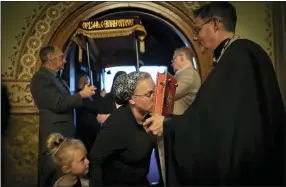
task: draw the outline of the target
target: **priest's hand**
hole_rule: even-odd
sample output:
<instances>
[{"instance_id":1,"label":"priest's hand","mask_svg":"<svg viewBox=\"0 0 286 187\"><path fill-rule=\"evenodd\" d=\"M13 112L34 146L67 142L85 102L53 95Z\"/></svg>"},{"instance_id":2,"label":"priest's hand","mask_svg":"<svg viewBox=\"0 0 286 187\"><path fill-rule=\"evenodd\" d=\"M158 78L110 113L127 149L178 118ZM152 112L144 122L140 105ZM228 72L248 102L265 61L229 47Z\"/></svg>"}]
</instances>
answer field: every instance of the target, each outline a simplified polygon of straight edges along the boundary
<instances>
[{"instance_id":1,"label":"priest's hand","mask_svg":"<svg viewBox=\"0 0 286 187\"><path fill-rule=\"evenodd\" d=\"M157 136L162 136L163 132L163 126L164 116L156 115L154 116L153 116L149 118L143 123L143 127L145 128L147 133L150 133Z\"/></svg>"}]
</instances>

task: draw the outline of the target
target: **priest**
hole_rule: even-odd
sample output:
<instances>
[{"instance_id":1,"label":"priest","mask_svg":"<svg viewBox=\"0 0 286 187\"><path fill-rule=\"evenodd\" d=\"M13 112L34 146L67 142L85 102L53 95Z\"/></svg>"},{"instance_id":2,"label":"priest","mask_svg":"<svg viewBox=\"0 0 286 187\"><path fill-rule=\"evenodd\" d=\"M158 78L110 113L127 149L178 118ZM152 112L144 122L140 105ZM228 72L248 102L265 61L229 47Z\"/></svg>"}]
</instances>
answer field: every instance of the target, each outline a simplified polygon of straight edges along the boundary
<instances>
[{"instance_id":1,"label":"priest","mask_svg":"<svg viewBox=\"0 0 286 187\"><path fill-rule=\"evenodd\" d=\"M211 186L222 185L226 186L233 185L276 185L285 186L285 162L285 112L275 72L271 60L265 51L257 44L249 40L236 36L235 31L237 17L235 7L227 2L212 2L194 11L196 18L193 32L196 40L205 48L214 51L214 68L201 87L194 102L182 115L169 117L153 116L145 121L144 126L148 127L147 132L160 136L163 134L165 138L167 155L167 182L169 186L178 185L184 186L193 185L207 185Z\"/></svg>"}]
</instances>

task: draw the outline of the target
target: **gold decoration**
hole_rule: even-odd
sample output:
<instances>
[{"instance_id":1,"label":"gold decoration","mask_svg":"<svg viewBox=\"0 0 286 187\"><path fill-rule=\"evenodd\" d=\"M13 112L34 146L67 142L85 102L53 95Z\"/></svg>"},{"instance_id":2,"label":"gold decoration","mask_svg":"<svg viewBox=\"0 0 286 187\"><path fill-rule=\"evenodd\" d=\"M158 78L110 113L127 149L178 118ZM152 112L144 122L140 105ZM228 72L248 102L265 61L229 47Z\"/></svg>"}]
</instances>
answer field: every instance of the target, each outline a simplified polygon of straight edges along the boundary
<instances>
[{"instance_id":1,"label":"gold decoration","mask_svg":"<svg viewBox=\"0 0 286 187\"><path fill-rule=\"evenodd\" d=\"M167 74L169 72L165 72L165 76L164 83L165 83L163 87L163 91L162 95L163 95L161 102L161 109L160 114L164 113L163 112L163 109L164 101L166 93L166 89L165 86L166 88Z\"/></svg>"},{"instance_id":2,"label":"gold decoration","mask_svg":"<svg viewBox=\"0 0 286 187\"><path fill-rule=\"evenodd\" d=\"M143 53L145 52L145 42L144 41L140 41L140 52Z\"/></svg>"},{"instance_id":3,"label":"gold decoration","mask_svg":"<svg viewBox=\"0 0 286 187\"><path fill-rule=\"evenodd\" d=\"M170 92L167 99L167 104L169 112L172 113L173 111L172 110L172 106L173 96Z\"/></svg>"},{"instance_id":4,"label":"gold decoration","mask_svg":"<svg viewBox=\"0 0 286 187\"><path fill-rule=\"evenodd\" d=\"M82 28L86 30L101 29L119 28L128 28L132 26L134 26L134 19L119 19L117 20L110 20L92 21L86 21L82 23Z\"/></svg>"},{"instance_id":5,"label":"gold decoration","mask_svg":"<svg viewBox=\"0 0 286 187\"><path fill-rule=\"evenodd\" d=\"M83 51L81 47L79 47L79 54L78 58L79 62L82 62Z\"/></svg>"},{"instance_id":6,"label":"gold decoration","mask_svg":"<svg viewBox=\"0 0 286 187\"><path fill-rule=\"evenodd\" d=\"M80 49L79 49L81 54L82 51L80 50L85 49L85 48L80 37L85 36L83 37L96 38L102 38L117 37L128 36L135 32L142 32L140 36L139 34L140 46L140 52L144 53L145 51L144 39L146 35L147 34L145 29L144 26L135 23L135 19L134 18L132 19L128 19L108 20L84 21L80 24L80 26L73 35L71 39L73 41L77 44ZM82 59L82 57L83 56L79 55L79 59L80 63Z\"/></svg>"},{"instance_id":7,"label":"gold decoration","mask_svg":"<svg viewBox=\"0 0 286 187\"><path fill-rule=\"evenodd\" d=\"M13 186L25 186L27 185L36 186L37 182L38 148L38 133L39 119L38 115L11 115L10 123L4 137L2 137L2 146L3 150L1 156L5 162L2 162L2 166L3 176L2 181L3 183L3 178L7 181L5 186L10 186L10 184Z\"/></svg>"},{"instance_id":8,"label":"gold decoration","mask_svg":"<svg viewBox=\"0 0 286 187\"><path fill-rule=\"evenodd\" d=\"M73 35L71 39L71 40L75 42L78 46L79 47L83 49L85 49L85 46L81 39L79 37L75 37L75 35Z\"/></svg>"},{"instance_id":9,"label":"gold decoration","mask_svg":"<svg viewBox=\"0 0 286 187\"><path fill-rule=\"evenodd\" d=\"M156 105L154 104L153 103L152 111L151 109L152 112L150 112L151 117L152 116L156 115L155 110ZM157 93L158 89L158 85L156 85L155 88L155 93ZM160 73L157 73L156 80L156 84L158 81L158 76L159 78L158 74ZM155 103L156 99L156 97L155 97L154 96L152 100L154 101L152 102Z\"/></svg>"},{"instance_id":10,"label":"gold decoration","mask_svg":"<svg viewBox=\"0 0 286 187\"><path fill-rule=\"evenodd\" d=\"M32 77L33 76L29 73L25 72L23 74L22 72L19 76L20 79L24 81L30 81ZM27 97L27 96L26 95L26 97ZM31 99L31 101L32 101L32 100Z\"/></svg>"},{"instance_id":11,"label":"gold decoration","mask_svg":"<svg viewBox=\"0 0 286 187\"><path fill-rule=\"evenodd\" d=\"M41 42L39 38L37 37L31 37L28 41L28 45L27 45L29 49L36 50L40 48L41 44Z\"/></svg>"},{"instance_id":12,"label":"gold decoration","mask_svg":"<svg viewBox=\"0 0 286 187\"><path fill-rule=\"evenodd\" d=\"M19 75L21 79L22 77L24 81L20 82L16 82L6 83L10 101L10 105L11 104L13 108L13 112L17 113L33 113L37 112L37 108L36 110L32 97L32 96L30 92L30 86L29 88L30 82L30 78L31 80L32 75L28 73L22 73Z\"/></svg>"},{"instance_id":13,"label":"gold decoration","mask_svg":"<svg viewBox=\"0 0 286 187\"><path fill-rule=\"evenodd\" d=\"M145 53L145 44L144 40L145 36L139 36L139 48L141 53Z\"/></svg>"},{"instance_id":14,"label":"gold decoration","mask_svg":"<svg viewBox=\"0 0 286 187\"><path fill-rule=\"evenodd\" d=\"M212 59L213 63L216 63L217 60L214 56Z\"/></svg>"},{"instance_id":15,"label":"gold decoration","mask_svg":"<svg viewBox=\"0 0 286 187\"><path fill-rule=\"evenodd\" d=\"M41 33L44 34L48 33L49 31L49 24L48 23L44 21L40 21L40 23L39 21L36 27L36 30Z\"/></svg>"},{"instance_id":16,"label":"gold decoration","mask_svg":"<svg viewBox=\"0 0 286 187\"><path fill-rule=\"evenodd\" d=\"M136 31L141 31L145 33L147 33L146 32L145 28L141 25L136 25L129 28L112 29L104 30L94 30L90 31L90 30L87 31L80 28L78 28L76 32L73 36L79 35L83 35L90 38L101 38L114 37L127 36L131 34Z\"/></svg>"},{"instance_id":17,"label":"gold decoration","mask_svg":"<svg viewBox=\"0 0 286 187\"><path fill-rule=\"evenodd\" d=\"M21 59L21 63L24 68L30 68L35 64L35 60L34 56L33 56L29 54L24 54L26 55L23 55Z\"/></svg>"},{"instance_id":18,"label":"gold decoration","mask_svg":"<svg viewBox=\"0 0 286 187\"><path fill-rule=\"evenodd\" d=\"M28 63L32 61L31 60L28 56L26 59L27 64Z\"/></svg>"},{"instance_id":19,"label":"gold decoration","mask_svg":"<svg viewBox=\"0 0 286 187\"><path fill-rule=\"evenodd\" d=\"M47 17L53 20L56 20L60 15L60 13L57 7L58 6L53 6L49 8L47 12Z\"/></svg>"}]
</instances>

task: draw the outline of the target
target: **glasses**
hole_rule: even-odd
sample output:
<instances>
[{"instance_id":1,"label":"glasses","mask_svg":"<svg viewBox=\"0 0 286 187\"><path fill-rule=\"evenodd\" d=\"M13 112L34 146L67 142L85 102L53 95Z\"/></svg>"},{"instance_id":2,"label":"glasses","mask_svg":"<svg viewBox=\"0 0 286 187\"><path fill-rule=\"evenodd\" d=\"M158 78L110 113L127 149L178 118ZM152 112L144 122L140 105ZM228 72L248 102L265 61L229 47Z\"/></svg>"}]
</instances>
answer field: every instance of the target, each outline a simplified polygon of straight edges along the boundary
<instances>
[{"instance_id":1,"label":"glasses","mask_svg":"<svg viewBox=\"0 0 286 187\"><path fill-rule=\"evenodd\" d=\"M172 59L174 60L171 60L171 62L173 65L177 57L181 56L183 54L180 54L176 56Z\"/></svg>"},{"instance_id":2,"label":"glasses","mask_svg":"<svg viewBox=\"0 0 286 187\"><path fill-rule=\"evenodd\" d=\"M138 95L137 94L133 96L141 97L152 98L155 96L155 92L154 91L150 91L150 92L146 94Z\"/></svg>"},{"instance_id":3,"label":"glasses","mask_svg":"<svg viewBox=\"0 0 286 187\"><path fill-rule=\"evenodd\" d=\"M198 26L195 26L192 30L192 31L194 35L198 35L201 30L203 26L213 20L211 19L207 21Z\"/></svg>"},{"instance_id":4,"label":"glasses","mask_svg":"<svg viewBox=\"0 0 286 187\"><path fill-rule=\"evenodd\" d=\"M196 37L198 35L204 25L207 24L212 21L216 21L221 22L222 20L222 18L218 17L214 17L212 18L211 18L205 22L198 26L195 26L192 30L193 33Z\"/></svg>"}]
</instances>

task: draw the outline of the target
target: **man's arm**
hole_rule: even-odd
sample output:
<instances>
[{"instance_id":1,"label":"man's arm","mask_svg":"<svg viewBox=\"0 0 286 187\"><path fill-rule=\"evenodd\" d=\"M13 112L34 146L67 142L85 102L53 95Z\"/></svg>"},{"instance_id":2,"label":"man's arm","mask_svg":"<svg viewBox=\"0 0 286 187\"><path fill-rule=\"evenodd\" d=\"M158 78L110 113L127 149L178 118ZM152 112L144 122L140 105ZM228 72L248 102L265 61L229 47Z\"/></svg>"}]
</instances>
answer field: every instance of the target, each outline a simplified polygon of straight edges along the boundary
<instances>
[{"instance_id":1,"label":"man's arm","mask_svg":"<svg viewBox=\"0 0 286 187\"><path fill-rule=\"evenodd\" d=\"M52 81L44 77L39 77L37 78L32 80L31 85L31 91L34 98L35 99L37 99L42 103L49 109L56 113L63 112L74 109L74 108L79 107L82 105L82 99L79 93L77 93L74 95L63 95L60 91Z\"/></svg>"},{"instance_id":2,"label":"man's arm","mask_svg":"<svg viewBox=\"0 0 286 187\"><path fill-rule=\"evenodd\" d=\"M195 76L193 71L185 71L180 73L182 74L180 76L179 74L177 81L178 87L176 89L175 100L179 100L180 99L186 95L187 95L191 88L192 84L194 84L195 80Z\"/></svg>"},{"instance_id":3,"label":"man's arm","mask_svg":"<svg viewBox=\"0 0 286 187\"><path fill-rule=\"evenodd\" d=\"M88 98L82 100L82 104L84 108L85 107L90 110L91 110L96 113L97 113L102 102L103 97L98 94L98 95L93 96L92 99Z\"/></svg>"}]
</instances>

